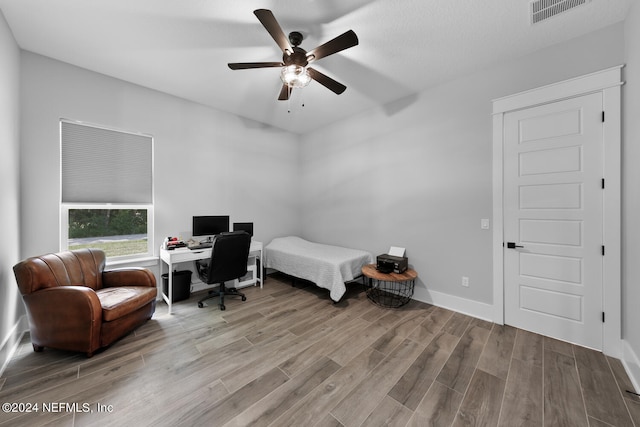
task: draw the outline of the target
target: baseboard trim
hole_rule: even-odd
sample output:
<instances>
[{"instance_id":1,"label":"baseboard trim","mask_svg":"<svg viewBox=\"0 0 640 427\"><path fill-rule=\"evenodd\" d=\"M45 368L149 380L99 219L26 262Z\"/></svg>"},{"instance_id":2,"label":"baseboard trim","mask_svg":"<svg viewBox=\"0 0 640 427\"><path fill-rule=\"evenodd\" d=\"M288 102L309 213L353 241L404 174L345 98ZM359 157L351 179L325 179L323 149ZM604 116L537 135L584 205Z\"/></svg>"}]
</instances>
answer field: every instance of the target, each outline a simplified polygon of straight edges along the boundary
<instances>
[{"instance_id":1,"label":"baseboard trim","mask_svg":"<svg viewBox=\"0 0 640 427\"><path fill-rule=\"evenodd\" d=\"M0 378L3 374L5 369L16 350L25 332L28 332L29 327L26 315L22 315L14 325L10 332L7 335L0 346Z\"/></svg>"},{"instance_id":2,"label":"baseboard trim","mask_svg":"<svg viewBox=\"0 0 640 427\"><path fill-rule=\"evenodd\" d=\"M636 392L640 391L640 359L631 347L628 342L623 340L623 356L621 360L629 378L632 383L634 387Z\"/></svg>"},{"instance_id":3,"label":"baseboard trim","mask_svg":"<svg viewBox=\"0 0 640 427\"><path fill-rule=\"evenodd\" d=\"M448 294L435 291L428 291L427 298L423 299L415 296L413 298L419 301L431 304L440 307L448 309L491 322L494 322L493 316L495 310L493 305L471 300Z\"/></svg>"}]
</instances>

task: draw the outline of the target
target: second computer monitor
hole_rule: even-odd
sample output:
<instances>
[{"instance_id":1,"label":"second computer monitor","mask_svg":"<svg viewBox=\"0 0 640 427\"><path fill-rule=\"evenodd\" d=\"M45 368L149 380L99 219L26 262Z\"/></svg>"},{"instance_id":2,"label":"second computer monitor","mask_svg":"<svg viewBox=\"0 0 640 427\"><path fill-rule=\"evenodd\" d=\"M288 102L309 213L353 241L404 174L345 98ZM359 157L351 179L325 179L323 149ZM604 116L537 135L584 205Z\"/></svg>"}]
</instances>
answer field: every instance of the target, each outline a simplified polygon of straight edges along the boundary
<instances>
[{"instance_id":1,"label":"second computer monitor","mask_svg":"<svg viewBox=\"0 0 640 427\"><path fill-rule=\"evenodd\" d=\"M238 223L233 223L233 231L238 231L242 230L245 231L252 236L253 236L253 223L251 222L236 222Z\"/></svg>"}]
</instances>

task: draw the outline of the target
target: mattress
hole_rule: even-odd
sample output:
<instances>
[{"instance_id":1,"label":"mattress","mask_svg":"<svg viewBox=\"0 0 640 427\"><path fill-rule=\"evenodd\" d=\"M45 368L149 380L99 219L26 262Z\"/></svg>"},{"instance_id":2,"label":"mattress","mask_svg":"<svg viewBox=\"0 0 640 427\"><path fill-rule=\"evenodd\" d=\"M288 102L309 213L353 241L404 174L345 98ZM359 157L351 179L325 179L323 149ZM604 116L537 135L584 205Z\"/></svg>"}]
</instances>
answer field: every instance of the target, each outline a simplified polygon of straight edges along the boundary
<instances>
[{"instance_id":1,"label":"mattress","mask_svg":"<svg viewBox=\"0 0 640 427\"><path fill-rule=\"evenodd\" d=\"M361 250L311 242L295 236L274 238L265 248L266 267L274 269L286 274L311 281L318 286L329 290L331 299L336 302L340 300L346 291L345 283L361 275L361 270L364 265L373 263L374 258L371 253Z\"/></svg>"}]
</instances>

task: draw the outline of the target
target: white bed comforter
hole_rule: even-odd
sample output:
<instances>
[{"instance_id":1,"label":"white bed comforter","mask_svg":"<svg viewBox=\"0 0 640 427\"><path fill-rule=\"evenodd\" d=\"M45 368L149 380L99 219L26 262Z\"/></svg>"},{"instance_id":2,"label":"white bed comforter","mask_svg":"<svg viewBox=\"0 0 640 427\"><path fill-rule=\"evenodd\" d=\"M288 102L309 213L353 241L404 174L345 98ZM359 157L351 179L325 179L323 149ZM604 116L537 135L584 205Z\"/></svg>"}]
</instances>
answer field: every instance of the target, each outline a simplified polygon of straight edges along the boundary
<instances>
[{"instance_id":1,"label":"white bed comforter","mask_svg":"<svg viewBox=\"0 0 640 427\"><path fill-rule=\"evenodd\" d=\"M352 280L361 274L361 269L364 265L373 263L373 255L366 251L310 242L298 237L291 236L273 239L265 248L266 267L275 269L286 274L311 281L318 286L329 290L331 299L338 302L346 291L345 283Z\"/></svg>"}]
</instances>

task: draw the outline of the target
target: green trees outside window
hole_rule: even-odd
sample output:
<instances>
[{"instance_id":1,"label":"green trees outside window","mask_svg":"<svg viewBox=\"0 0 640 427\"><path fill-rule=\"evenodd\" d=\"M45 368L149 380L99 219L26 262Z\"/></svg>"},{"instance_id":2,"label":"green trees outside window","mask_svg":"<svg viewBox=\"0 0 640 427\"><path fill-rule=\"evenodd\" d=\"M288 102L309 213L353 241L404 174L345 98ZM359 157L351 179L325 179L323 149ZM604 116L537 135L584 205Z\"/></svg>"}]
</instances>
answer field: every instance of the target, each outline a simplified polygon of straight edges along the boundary
<instances>
[{"instance_id":1,"label":"green trees outside window","mask_svg":"<svg viewBox=\"0 0 640 427\"><path fill-rule=\"evenodd\" d=\"M147 252L147 209L69 209L69 249L76 249L89 247L103 249L107 256L122 256Z\"/></svg>"}]
</instances>

